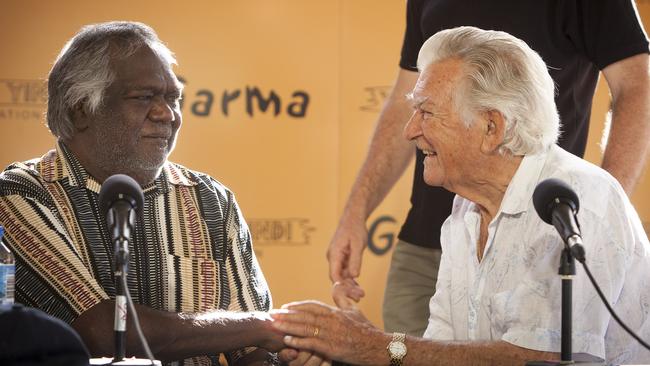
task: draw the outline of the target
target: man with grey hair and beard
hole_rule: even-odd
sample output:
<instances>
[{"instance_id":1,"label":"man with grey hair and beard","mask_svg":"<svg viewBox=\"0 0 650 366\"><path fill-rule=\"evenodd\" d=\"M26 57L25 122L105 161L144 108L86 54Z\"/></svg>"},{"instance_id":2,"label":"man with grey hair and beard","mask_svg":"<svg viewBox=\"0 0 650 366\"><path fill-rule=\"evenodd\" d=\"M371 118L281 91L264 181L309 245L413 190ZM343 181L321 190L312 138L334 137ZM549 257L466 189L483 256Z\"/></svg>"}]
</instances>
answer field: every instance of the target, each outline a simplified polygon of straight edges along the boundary
<instances>
[{"instance_id":1,"label":"man with grey hair and beard","mask_svg":"<svg viewBox=\"0 0 650 366\"><path fill-rule=\"evenodd\" d=\"M590 269L613 308L641 338L650 339L650 245L637 214L617 180L602 169L568 153L555 145L559 132L559 120L554 101L554 85L542 59L522 41L504 32L486 31L471 27L462 27L438 32L425 42L418 56L419 78L409 98L414 111L403 133L424 153L424 179L428 185L441 186L456 193L452 213L442 227L442 258L436 293L431 299L428 326L423 338L386 333L370 324L354 306L354 292L359 290L354 280L345 280L337 286L335 299L341 310L316 302L302 302L285 305L285 313L273 314L276 329L294 335L284 338L289 347L312 350L332 359L362 365L522 365L525 361L557 359L561 348L560 323L561 282L557 272L563 242L553 227L543 222L534 210L532 193L540 181L553 177L564 181L574 188L580 198L581 206L578 215ZM591 360L598 358L610 363L650 363L650 353L633 340L612 318L589 282L583 269L579 266L573 288L573 351Z\"/></svg>"},{"instance_id":2,"label":"man with grey hair and beard","mask_svg":"<svg viewBox=\"0 0 650 366\"><path fill-rule=\"evenodd\" d=\"M281 333L272 328L268 311L272 306L270 293L252 249L251 236L232 192L211 177L167 161L175 143L182 119L179 102L183 86L172 71L174 56L149 26L133 22L110 22L83 27L62 50L49 74L47 124L57 139L57 147L38 159L12 164L0 176L0 224L6 228L5 240L16 255L16 302L40 309L69 323L79 333L93 356L111 356L113 349L113 320L115 292L112 243L98 204L98 191L107 178L118 173L129 175L144 189L144 206L129 244L130 254L128 285L144 331L155 357L174 364L182 360L184 365L218 364L219 353L224 353L230 364L264 364L278 361L274 353L283 348ZM126 355L145 356L135 333L127 332Z\"/></svg>"}]
</instances>

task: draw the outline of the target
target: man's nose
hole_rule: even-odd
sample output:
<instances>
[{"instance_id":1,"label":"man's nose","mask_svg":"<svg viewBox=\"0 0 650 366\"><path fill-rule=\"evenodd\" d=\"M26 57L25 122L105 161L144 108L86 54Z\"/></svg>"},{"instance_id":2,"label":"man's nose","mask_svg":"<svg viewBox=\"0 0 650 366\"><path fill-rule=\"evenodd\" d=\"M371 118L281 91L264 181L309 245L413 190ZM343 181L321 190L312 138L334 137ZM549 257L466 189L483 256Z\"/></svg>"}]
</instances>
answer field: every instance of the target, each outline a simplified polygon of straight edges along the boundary
<instances>
[{"instance_id":1,"label":"man's nose","mask_svg":"<svg viewBox=\"0 0 650 366\"><path fill-rule=\"evenodd\" d=\"M421 135L421 123L420 118L418 118L419 114L416 110L410 118L405 126L403 130L403 135L406 139L410 141L415 139Z\"/></svg>"},{"instance_id":2,"label":"man's nose","mask_svg":"<svg viewBox=\"0 0 650 366\"><path fill-rule=\"evenodd\" d=\"M166 99L162 96L156 96L154 99L154 103L150 112L150 119L157 122L165 122L167 123L175 121L175 114L173 108Z\"/></svg>"}]
</instances>

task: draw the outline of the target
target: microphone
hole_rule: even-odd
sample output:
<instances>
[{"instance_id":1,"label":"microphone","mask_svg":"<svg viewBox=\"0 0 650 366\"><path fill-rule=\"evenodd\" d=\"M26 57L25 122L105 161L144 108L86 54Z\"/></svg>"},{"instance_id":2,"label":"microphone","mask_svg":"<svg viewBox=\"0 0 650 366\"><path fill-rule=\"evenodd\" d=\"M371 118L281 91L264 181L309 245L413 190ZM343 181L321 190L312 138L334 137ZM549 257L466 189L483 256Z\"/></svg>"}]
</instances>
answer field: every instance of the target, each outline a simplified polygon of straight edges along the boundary
<instances>
[{"instance_id":1,"label":"microphone","mask_svg":"<svg viewBox=\"0 0 650 366\"><path fill-rule=\"evenodd\" d=\"M99 199L100 211L106 219L106 223L113 241L122 240L129 240L131 232L134 228L136 215L141 215L144 201L144 196L141 188L137 182L132 178L126 175L121 174L117 174L109 177L102 185L99 195Z\"/></svg>"},{"instance_id":2,"label":"microphone","mask_svg":"<svg viewBox=\"0 0 650 366\"><path fill-rule=\"evenodd\" d=\"M533 204L540 218L545 222L554 226L559 233L564 243L571 247L575 244L582 244L581 231L576 216L579 209L579 200L577 195L569 185L559 179L553 178L549 178L539 183L535 189L533 195ZM572 253L581 263L584 259L584 253ZM577 247L571 252L580 251Z\"/></svg>"},{"instance_id":3,"label":"microphone","mask_svg":"<svg viewBox=\"0 0 650 366\"><path fill-rule=\"evenodd\" d=\"M100 190L99 197L100 210L105 219L114 247L115 265L114 270L116 295L115 300L115 316L114 320L115 342L115 353L113 361L118 362L124 360L126 353L126 339L127 309L129 296L126 279L129 253L128 245L131 233L135 228L136 215L141 215L144 199L143 191L137 182L129 176L121 174L115 174L105 180ZM137 329L137 315L133 313Z\"/></svg>"}]
</instances>

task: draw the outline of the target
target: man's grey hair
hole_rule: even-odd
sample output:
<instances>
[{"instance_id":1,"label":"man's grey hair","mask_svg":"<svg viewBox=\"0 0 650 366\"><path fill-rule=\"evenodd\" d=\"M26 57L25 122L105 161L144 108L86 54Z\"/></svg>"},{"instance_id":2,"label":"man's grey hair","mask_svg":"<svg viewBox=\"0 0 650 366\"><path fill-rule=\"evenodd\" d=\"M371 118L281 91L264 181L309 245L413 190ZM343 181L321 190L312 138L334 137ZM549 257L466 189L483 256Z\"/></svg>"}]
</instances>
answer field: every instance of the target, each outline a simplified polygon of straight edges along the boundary
<instances>
[{"instance_id":1,"label":"man's grey hair","mask_svg":"<svg viewBox=\"0 0 650 366\"><path fill-rule=\"evenodd\" d=\"M423 71L429 65L446 59L455 58L462 60L464 74L459 88L454 94L454 105L466 124L471 124L476 113L483 111L494 110L498 111L504 116L506 123L505 138L499 152L509 152L514 155L533 154L554 144L559 136L560 123L554 99L555 87L544 62L538 54L527 46L524 42L505 32L483 30L478 28L465 26L441 31L430 37L423 45L419 53L417 64L419 70Z\"/></svg>"},{"instance_id":2,"label":"man's grey hair","mask_svg":"<svg viewBox=\"0 0 650 366\"><path fill-rule=\"evenodd\" d=\"M82 107L86 113L93 114L102 106L105 92L116 77L111 67L111 60L128 58L143 46L149 47L161 60L169 65L176 63L173 53L162 43L153 29L144 24L135 22L116 21L85 26L63 47L50 72L48 79L47 125L54 135L65 140L71 138L74 133L72 114L75 108Z\"/></svg>"}]
</instances>

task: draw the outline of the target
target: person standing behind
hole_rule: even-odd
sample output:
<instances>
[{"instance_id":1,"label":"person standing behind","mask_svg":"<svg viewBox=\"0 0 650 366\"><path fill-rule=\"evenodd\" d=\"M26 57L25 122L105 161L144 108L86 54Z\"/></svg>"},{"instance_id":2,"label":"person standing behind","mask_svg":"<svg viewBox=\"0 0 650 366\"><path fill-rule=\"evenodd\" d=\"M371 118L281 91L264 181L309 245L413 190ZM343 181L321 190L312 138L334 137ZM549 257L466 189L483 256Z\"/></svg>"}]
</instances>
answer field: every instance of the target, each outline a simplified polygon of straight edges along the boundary
<instances>
[{"instance_id":1,"label":"person standing behind","mask_svg":"<svg viewBox=\"0 0 650 366\"><path fill-rule=\"evenodd\" d=\"M409 0L407 4L407 25L402 48L399 72L391 93L378 119L366 159L353 186L327 254L332 282L359 277L361 268L362 255L367 242L366 220L403 173L413 157L414 145L402 138L400 133L413 110L404 95L412 90L418 75L416 66L417 56L423 42L438 31L463 25L505 31L523 40L539 53L548 66L557 88L556 101L563 127L558 145L580 157L584 156L592 100L600 71L605 75L612 97L612 121L602 166L618 180L629 195L633 191L647 160L650 143L650 79L648 73L648 42L632 0L533 0L483 1L461 0ZM399 240L393 254L386 287L383 311L385 329L421 336L427 325L429 299L434 293L441 253L440 228L450 213L453 194L439 187L428 187L422 178L424 157L421 151L417 151L410 210L399 234Z\"/></svg>"}]
</instances>

